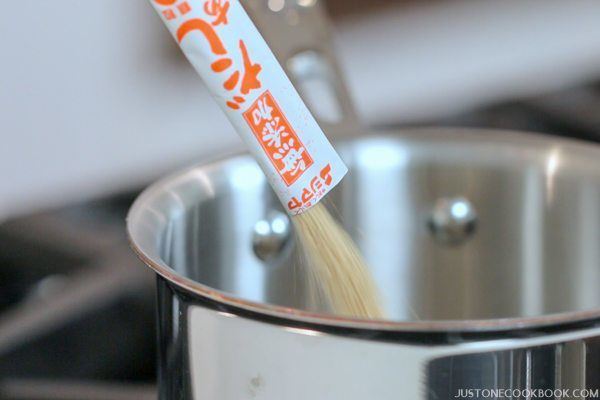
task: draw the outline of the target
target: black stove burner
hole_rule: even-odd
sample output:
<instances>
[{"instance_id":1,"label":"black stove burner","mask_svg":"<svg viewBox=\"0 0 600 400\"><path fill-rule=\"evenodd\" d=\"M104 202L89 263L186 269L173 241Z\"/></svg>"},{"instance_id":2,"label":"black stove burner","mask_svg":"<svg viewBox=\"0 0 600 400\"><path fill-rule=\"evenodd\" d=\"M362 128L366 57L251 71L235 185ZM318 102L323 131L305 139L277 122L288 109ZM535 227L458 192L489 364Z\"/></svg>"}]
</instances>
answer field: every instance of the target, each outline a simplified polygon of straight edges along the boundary
<instances>
[{"instance_id":1,"label":"black stove burner","mask_svg":"<svg viewBox=\"0 0 600 400\"><path fill-rule=\"evenodd\" d=\"M493 105L441 119L420 121L410 125L423 126L468 127L507 129L534 132L597 142L600 141L600 114L598 110L600 106L600 83L583 86L531 98L525 98Z\"/></svg>"},{"instance_id":2,"label":"black stove burner","mask_svg":"<svg viewBox=\"0 0 600 400\"><path fill-rule=\"evenodd\" d=\"M0 363L0 399L134 399L155 398L155 350L154 285L153 274L139 262L128 247L124 227L124 215L130 202L128 198L118 198L19 219L0 225Z\"/></svg>"}]
</instances>

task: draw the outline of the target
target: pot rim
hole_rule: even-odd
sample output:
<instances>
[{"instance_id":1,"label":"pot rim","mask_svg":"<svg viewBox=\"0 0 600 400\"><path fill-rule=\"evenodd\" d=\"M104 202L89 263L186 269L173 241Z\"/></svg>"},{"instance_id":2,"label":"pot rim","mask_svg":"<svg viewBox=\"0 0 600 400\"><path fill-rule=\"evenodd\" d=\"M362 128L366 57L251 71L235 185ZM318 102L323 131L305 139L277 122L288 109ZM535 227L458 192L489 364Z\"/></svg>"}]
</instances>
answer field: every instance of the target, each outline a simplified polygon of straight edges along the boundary
<instances>
[{"instance_id":1,"label":"pot rim","mask_svg":"<svg viewBox=\"0 0 600 400\"><path fill-rule=\"evenodd\" d=\"M425 332L429 333L466 332L486 332L533 329L600 319L600 306L590 310L572 311L527 317L514 317L486 319L402 321L396 320L371 320L314 312L288 307L251 301L210 287L179 274L164 262L153 258L136 241L132 228L136 212L150 199L162 192L164 186L192 171L200 167L206 167L228 159L248 154L243 150L219 156L186 168L159 180L148 187L138 196L130 208L127 217L127 234L131 248L144 263L169 282L189 293L211 301L268 317L272 317L296 323L301 322L337 328L395 332ZM518 144L527 145L561 146L576 151L593 152L600 159L600 148L597 144L576 139L544 135L540 133L493 129L465 128L412 128L399 130L374 132L357 140L396 137L400 131L403 138L437 138L450 136L455 138Z\"/></svg>"}]
</instances>

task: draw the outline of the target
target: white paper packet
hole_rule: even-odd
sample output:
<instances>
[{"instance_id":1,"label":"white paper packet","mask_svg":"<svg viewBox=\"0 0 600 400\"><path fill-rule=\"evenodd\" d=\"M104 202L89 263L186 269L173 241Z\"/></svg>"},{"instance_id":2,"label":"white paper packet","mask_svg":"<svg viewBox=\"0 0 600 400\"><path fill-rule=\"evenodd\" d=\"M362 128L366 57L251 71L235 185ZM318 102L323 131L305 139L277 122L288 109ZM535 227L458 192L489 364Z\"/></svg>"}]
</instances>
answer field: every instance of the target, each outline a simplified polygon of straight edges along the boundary
<instances>
[{"instance_id":1,"label":"white paper packet","mask_svg":"<svg viewBox=\"0 0 600 400\"><path fill-rule=\"evenodd\" d=\"M299 214L314 205L338 183L346 173L347 169L291 83L268 46L238 0L149 0L152 4L188 59L204 81L215 98L262 168L270 183L286 209L292 215Z\"/></svg>"}]
</instances>

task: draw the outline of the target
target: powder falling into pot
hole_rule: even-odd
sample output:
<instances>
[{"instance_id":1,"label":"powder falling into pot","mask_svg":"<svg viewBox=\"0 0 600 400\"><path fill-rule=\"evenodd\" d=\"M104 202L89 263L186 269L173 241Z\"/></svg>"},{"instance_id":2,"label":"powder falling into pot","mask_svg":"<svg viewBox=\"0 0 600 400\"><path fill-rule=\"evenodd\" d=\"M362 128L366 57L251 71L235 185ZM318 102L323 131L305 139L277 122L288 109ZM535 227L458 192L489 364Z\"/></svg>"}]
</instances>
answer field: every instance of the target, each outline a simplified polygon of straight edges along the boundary
<instances>
[{"instance_id":1,"label":"powder falling into pot","mask_svg":"<svg viewBox=\"0 0 600 400\"><path fill-rule=\"evenodd\" d=\"M365 262L354 242L342 226L336 222L323 204L319 203L306 212L293 218L300 241L306 253L310 264L309 271L335 312L342 315L376 319L381 319L385 317L381 304L377 287Z\"/></svg>"},{"instance_id":2,"label":"powder falling into pot","mask_svg":"<svg viewBox=\"0 0 600 400\"><path fill-rule=\"evenodd\" d=\"M266 43L240 4L238 0L212 1L190 0L150 0L153 5L191 63L207 85L211 93L261 166L275 192L292 218L310 265L310 272L321 287L334 312L344 315L367 318L383 318L376 286L358 250L350 237L332 217L320 201L347 173L346 167L303 102Z\"/></svg>"}]
</instances>

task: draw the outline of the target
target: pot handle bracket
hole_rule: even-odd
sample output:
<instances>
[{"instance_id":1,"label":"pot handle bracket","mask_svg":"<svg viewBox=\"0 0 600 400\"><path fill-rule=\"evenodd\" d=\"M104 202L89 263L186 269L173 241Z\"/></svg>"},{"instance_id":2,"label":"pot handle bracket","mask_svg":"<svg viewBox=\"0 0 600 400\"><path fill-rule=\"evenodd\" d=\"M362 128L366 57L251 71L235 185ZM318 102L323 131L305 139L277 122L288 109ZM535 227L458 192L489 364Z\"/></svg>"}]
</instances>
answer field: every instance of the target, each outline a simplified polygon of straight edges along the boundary
<instances>
[{"instance_id":1,"label":"pot handle bracket","mask_svg":"<svg viewBox=\"0 0 600 400\"><path fill-rule=\"evenodd\" d=\"M362 130L333 48L330 22L321 0L241 0L242 4L273 51L295 87L323 129L331 139L347 138L359 135Z\"/></svg>"}]
</instances>

